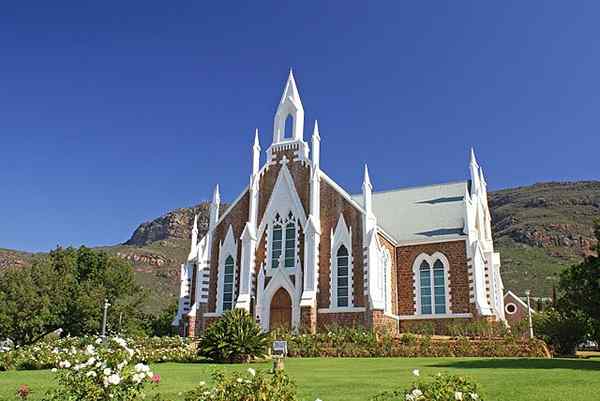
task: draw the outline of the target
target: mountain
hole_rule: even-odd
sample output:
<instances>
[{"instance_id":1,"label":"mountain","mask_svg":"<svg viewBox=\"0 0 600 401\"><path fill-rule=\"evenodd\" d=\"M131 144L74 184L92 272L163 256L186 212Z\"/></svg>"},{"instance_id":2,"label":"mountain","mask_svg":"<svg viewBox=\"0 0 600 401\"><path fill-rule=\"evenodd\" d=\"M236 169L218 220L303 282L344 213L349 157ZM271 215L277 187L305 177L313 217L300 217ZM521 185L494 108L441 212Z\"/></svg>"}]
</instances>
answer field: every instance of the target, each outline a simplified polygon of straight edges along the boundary
<instances>
[{"instance_id":1,"label":"mountain","mask_svg":"<svg viewBox=\"0 0 600 401\"><path fill-rule=\"evenodd\" d=\"M489 198L494 238L502 260L502 274L505 287L519 294L530 288L534 296L550 296L559 272L565 267L580 261L583 256L591 253L595 243L593 232L593 221L600 217L600 181L584 181L580 182L552 182L491 192ZM199 237L204 236L208 227L209 203L205 202L192 207L176 209L154 220L143 223L136 229L129 240L123 244L100 248L132 262L139 284L152 290L152 306L157 310L174 301L178 290L179 267L187 259L194 215L199 213ZM30 263L34 255L22 252L0 249L0 269L11 265L24 266ZM228 206L222 205L222 211Z\"/></svg>"}]
</instances>

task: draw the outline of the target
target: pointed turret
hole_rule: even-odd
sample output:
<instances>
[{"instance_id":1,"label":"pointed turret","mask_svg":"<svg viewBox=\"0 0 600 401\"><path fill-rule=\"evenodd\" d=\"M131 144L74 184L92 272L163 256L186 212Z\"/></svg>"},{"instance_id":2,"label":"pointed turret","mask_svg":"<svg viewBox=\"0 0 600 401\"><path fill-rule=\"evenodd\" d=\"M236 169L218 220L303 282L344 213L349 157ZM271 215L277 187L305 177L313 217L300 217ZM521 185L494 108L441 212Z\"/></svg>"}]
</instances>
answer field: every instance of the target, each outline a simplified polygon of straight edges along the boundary
<instances>
[{"instance_id":1,"label":"pointed turret","mask_svg":"<svg viewBox=\"0 0 600 401\"><path fill-rule=\"evenodd\" d=\"M261 148L260 148L258 132L258 127L255 132L255 135L253 148L252 169L252 175L254 176L258 173L260 166L260 152Z\"/></svg>"},{"instance_id":2,"label":"pointed turret","mask_svg":"<svg viewBox=\"0 0 600 401\"><path fill-rule=\"evenodd\" d=\"M481 189L480 184L479 166L477 162L474 149L471 146L470 155L470 161L469 166L471 178L471 194L472 196L476 194L480 193Z\"/></svg>"},{"instance_id":3,"label":"pointed turret","mask_svg":"<svg viewBox=\"0 0 600 401\"><path fill-rule=\"evenodd\" d=\"M373 215L372 206L372 191L373 187L371 183L367 164L365 164L364 171L364 175L362 187L363 191L363 205L368 216Z\"/></svg>"},{"instance_id":4,"label":"pointed turret","mask_svg":"<svg viewBox=\"0 0 600 401\"><path fill-rule=\"evenodd\" d=\"M210 207L209 230L213 230L216 226L218 219L219 215L220 199L219 186L217 183L214 190L212 200Z\"/></svg>"},{"instance_id":5,"label":"pointed turret","mask_svg":"<svg viewBox=\"0 0 600 401\"><path fill-rule=\"evenodd\" d=\"M275 117L274 122L273 145L282 142L303 140L304 110L292 71L291 69L288 77Z\"/></svg>"},{"instance_id":6,"label":"pointed turret","mask_svg":"<svg viewBox=\"0 0 600 401\"><path fill-rule=\"evenodd\" d=\"M318 122L316 119L315 122L312 138L312 160L316 171L319 167L320 161L320 141L321 139L319 131Z\"/></svg>"}]
</instances>

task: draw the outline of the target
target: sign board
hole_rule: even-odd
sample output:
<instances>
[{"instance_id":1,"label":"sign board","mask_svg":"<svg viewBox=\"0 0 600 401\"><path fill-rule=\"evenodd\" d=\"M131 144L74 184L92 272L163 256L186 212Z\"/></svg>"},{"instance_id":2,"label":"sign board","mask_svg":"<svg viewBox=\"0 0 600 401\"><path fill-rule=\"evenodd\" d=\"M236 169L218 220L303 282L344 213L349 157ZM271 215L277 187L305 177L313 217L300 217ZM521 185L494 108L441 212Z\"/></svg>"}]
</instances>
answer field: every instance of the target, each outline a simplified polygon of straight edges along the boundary
<instances>
[{"instance_id":1,"label":"sign board","mask_svg":"<svg viewBox=\"0 0 600 401\"><path fill-rule=\"evenodd\" d=\"M287 341L274 341L272 347L274 355L285 356L287 355Z\"/></svg>"}]
</instances>

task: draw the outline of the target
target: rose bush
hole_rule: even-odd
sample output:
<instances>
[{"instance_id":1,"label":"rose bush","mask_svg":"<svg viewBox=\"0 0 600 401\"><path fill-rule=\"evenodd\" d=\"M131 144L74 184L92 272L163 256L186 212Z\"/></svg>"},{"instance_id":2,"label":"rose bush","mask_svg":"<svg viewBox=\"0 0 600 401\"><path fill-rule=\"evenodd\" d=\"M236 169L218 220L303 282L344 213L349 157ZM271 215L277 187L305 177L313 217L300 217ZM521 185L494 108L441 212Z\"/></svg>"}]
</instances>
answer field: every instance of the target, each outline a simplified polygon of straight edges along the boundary
<instances>
[{"instance_id":1,"label":"rose bush","mask_svg":"<svg viewBox=\"0 0 600 401\"><path fill-rule=\"evenodd\" d=\"M160 381L147 364L141 363L134 363L135 350L128 345L127 341L119 337L114 337L92 344L88 344L82 352L73 347L69 352L61 355L64 359L60 360L57 367L51 370L57 374L58 387L47 394L44 400L49 401L103 401L107 400L120 401L129 401L145 398L143 388L147 383Z\"/></svg>"},{"instance_id":2,"label":"rose bush","mask_svg":"<svg viewBox=\"0 0 600 401\"><path fill-rule=\"evenodd\" d=\"M439 373L428 380L419 380L420 374L418 370L413 370L413 375L417 378L409 388L384 392L377 395L370 400L373 401L484 401L477 384L466 377Z\"/></svg>"},{"instance_id":3,"label":"rose bush","mask_svg":"<svg viewBox=\"0 0 600 401\"><path fill-rule=\"evenodd\" d=\"M185 395L185 401L268 401L272 400L283 401L297 401L296 386L286 374L280 371L270 374L249 368L246 374L236 372L226 375L221 372L217 372L213 374L213 380L215 385L211 387L203 383Z\"/></svg>"},{"instance_id":4,"label":"rose bush","mask_svg":"<svg viewBox=\"0 0 600 401\"><path fill-rule=\"evenodd\" d=\"M0 371L14 369L22 370L45 369L55 367L61 361L67 359L77 353L84 353L87 346L94 345L99 341L98 337L84 336L82 337L67 337L59 339L51 339L39 342L33 345L11 349L7 347L0 349ZM187 340L179 337L136 337L126 339L130 349L134 351L133 359L149 363L170 362L189 362L197 360L194 344Z\"/></svg>"}]
</instances>

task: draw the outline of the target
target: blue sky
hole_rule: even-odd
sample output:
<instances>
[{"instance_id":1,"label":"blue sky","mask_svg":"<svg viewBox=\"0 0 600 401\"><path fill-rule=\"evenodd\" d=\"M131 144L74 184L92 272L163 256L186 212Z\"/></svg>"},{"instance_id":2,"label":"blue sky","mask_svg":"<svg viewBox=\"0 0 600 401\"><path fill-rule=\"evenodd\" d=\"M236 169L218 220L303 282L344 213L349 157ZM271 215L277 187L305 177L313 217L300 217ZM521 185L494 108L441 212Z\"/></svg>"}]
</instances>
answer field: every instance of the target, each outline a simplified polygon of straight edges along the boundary
<instances>
[{"instance_id":1,"label":"blue sky","mask_svg":"<svg viewBox=\"0 0 600 401\"><path fill-rule=\"evenodd\" d=\"M272 120L289 68L293 67L306 113L305 138L309 138L314 119L318 118L322 140L322 169L351 192L360 192L363 163L368 163L375 190L467 179L468 148L474 145L492 190L542 181L600 179L598 163L600 104L600 2L449 1L445 2L325 2L171 2L145 1L14 2L1 8L0 25L0 247L45 251L58 245L102 245L126 241L138 224L178 207L190 206L210 197L213 185L219 182L224 200L234 199L247 182L254 128L259 127L261 144L265 150L272 138Z\"/></svg>"}]
</instances>

